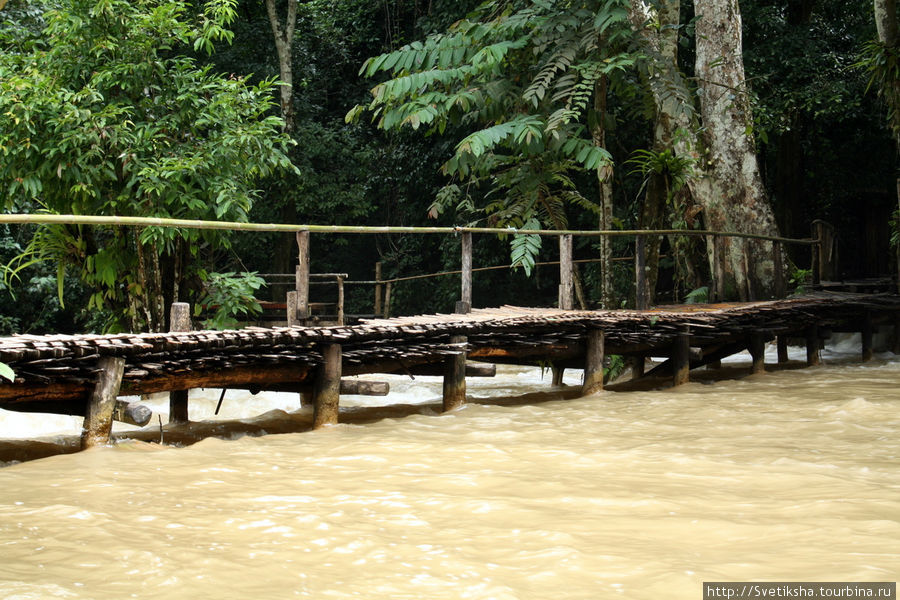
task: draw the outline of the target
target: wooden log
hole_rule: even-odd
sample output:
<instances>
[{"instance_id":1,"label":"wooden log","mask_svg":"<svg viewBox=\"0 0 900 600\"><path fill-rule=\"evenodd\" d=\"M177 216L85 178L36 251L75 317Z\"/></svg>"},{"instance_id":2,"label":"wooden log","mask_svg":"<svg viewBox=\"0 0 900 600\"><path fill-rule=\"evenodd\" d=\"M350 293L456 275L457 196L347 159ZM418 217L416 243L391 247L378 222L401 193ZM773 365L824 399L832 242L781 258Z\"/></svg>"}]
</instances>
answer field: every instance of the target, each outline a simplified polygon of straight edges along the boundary
<instances>
[{"instance_id":1,"label":"wooden log","mask_svg":"<svg viewBox=\"0 0 900 600\"><path fill-rule=\"evenodd\" d=\"M874 355L873 343L874 329L872 316L870 311L867 311L864 317L861 330L861 358L862 362L870 361Z\"/></svg>"},{"instance_id":2,"label":"wooden log","mask_svg":"<svg viewBox=\"0 0 900 600\"><path fill-rule=\"evenodd\" d=\"M647 310L649 307L649 287L647 275L646 258L646 237L643 235L635 235L635 263L634 267L635 271L635 301L637 310Z\"/></svg>"},{"instance_id":3,"label":"wooden log","mask_svg":"<svg viewBox=\"0 0 900 600\"><path fill-rule=\"evenodd\" d=\"M582 389L582 396L594 394L603 390L604 378L603 366L604 356L604 332L600 329L591 329L587 333L585 362L584 369L584 379Z\"/></svg>"},{"instance_id":4,"label":"wooden log","mask_svg":"<svg viewBox=\"0 0 900 600\"><path fill-rule=\"evenodd\" d=\"M558 305L560 309L567 310L572 310L574 307L574 279L573 256L573 240L572 235L561 235L559 239L560 251L560 280Z\"/></svg>"},{"instance_id":5,"label":"wooden log","mask_svg":"<svg viewBox=\"0 0 900 600\"><path fill-rule=\"evenodd\" d=\"M460 352L459 354L451 356L445 359L445 370L443 384L443 411L448 411L453 410L462 406L466 403L466 381L465 376L466 352ZM450 344L464 344L468 342L465 336L453 335L450 339Z\"/></svg>"},{"instance_id":6,"label":"wooden log","mask_svg":"<svg viewBox=\"0 0 900 600\"><path fill-rule=\"evenodd\" d=\"M471 311L472 303L473 277L472 244L472 236L471 232L463 232L461 235L461 297L456 306L456 313L462 314L466 314Z\"/></svg>"},{"instance_id":7,"label":"wooden log","mask_svg":"<svg viewBox=\"0 0 900 600\"><path fill-rule=\"evenodd\" d=\"M748 350L751 355L752 359L751 374L757 374L765 372L765 338L763 334L754 331L749 335Z\"/></svg>"},{"instance_id":8,"label":"wooden log","mask_svg":"<svg viewBox=\"0 0 900 600\"><path fill-rule=\"evenodd\" d=\"M783 364L789 361L787 338L785 335L779 335L777 339L777 359L779 364Z\"/></svg>"},{"instance_id":9,"label":"wooden log","mask_svg":"<svg viewBox=\"0 0 900 600\"><path fill-rule=\"evenodd\" d=\"M322 352L324 360L323 365L318 370L314 386L313 395L314 410L313 425L314 429L337 424L339 419L339 404L341 381L342 359L342 348L340 344L329 344L324 347Z\"/></svg>"},{"instance_id":10,"label":"wooden log","mask_svg":"<svg viewBox=\"0 0 900 600\"><path fill-rule=\"evenodd\" d=\"M128 402L121 400L116 400L115 408L113 418L118 421L142 427L148 423L152 417L152 410L148 407L138 402Z\"/></svg>"},{"instance_id":11,"label":"wooden log","mask_svg":"<svg viewBox=\"0 0 900 600\"><path fill-rule=\"evenodd\" d=\"M98 364L99 372L97 381L87 402L81 437L81 446L84 449L109 443L116 402L116 398L119 392L125 365L125 358L106 356L99 359Z\"/></svg>"},{"instance_id":12,"label":"wooden log","mask_svg":"<svg viewBox=\"0 0 900 600\"><path fill-rule=\"evenodd\" d=\"M814 324L808 327L806 331L806 343L807 365L810 366L815 366L821 364L820 351L820 347L821 339L819 333L819 326Z\"/></svg>"},{"instance_id":13,"label":"wooden log","mask_svg":"<svg viewBox=\"0 0 900 600\"><path fill-rule=\"evenodd\" d=\"M309 287L310 265L310 235L309 231L299 231L296 235L296 239L298 247L298 263L295 269L295 290L298 294L297 309L298 318L302 321L309 318Z\"/></svg>"},{"instance_id":14,"label":"wooden log","mask_svg":"<svg viewBox=\"0 0 900 600\"><path fill-rule=\"evenodd\" d=\"M189 419L189 393L188 389L172 390L169 396L169 423L186 423ZM170 331L175 332L186 332L191 330L190 315L190 305L187 303L176 302L171 305L170 312Z\"/></svg>"},{"instance_id":15,"label":"wooden log","mask_svg":"<svg viewBox=\"0 0 900 600\"><path fill-rule=\"evenodd\" d=\"M551 385L554 387L560 387L564 385L563 380L564 377L565 367L555 365L551 365Z\"/></svg>"},{"instance_id":16,"label":"wooden log","mask_svg":"<svg viewBox=\"0 0 900 600\"><path fill-rule=\"evenodd\" d=\"M416 376L442 376L446 373L446 368L444 364L429 363L429 364L415 365L405 369L390 371L395 373L400 372ZM465 369L465 377L495 377L497 369L496 364L466 362Z\"/></svg>"},{"instance_id":17,"label":"wooden log","mask_svg":"<svg viewBox=\"0 0 900 600\"><path fill-rule=\"evenodd\" d=\"M671 358L673 365L673 385L678 386L689 382L690 364L690 330L686 327L675 339L672 348L672 354Z\"/></svg>"}]
</instances>

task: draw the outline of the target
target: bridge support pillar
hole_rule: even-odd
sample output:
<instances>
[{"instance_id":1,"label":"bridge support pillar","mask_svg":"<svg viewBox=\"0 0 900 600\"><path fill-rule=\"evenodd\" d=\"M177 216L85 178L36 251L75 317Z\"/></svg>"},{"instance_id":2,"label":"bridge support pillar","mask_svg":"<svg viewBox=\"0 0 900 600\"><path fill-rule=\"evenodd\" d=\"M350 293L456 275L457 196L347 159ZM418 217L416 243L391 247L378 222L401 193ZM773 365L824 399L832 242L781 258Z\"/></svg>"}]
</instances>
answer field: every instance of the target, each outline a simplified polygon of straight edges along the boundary
<instances>
[{"instance_id":1,"label":"bridge support pillar","mask_svg":"<svg viewBox=\"0 0 900 600\"><path fill-rule=\"evenodd\" d=\"M867 311L864 317L861 333L861 361L866 362L872 359L874 355L873 347L874 327L871 313Z\"/></svg>"},{"instance_id":2,"label":"bridge support pillar","mask_svg":"<svg viewBox=\"0 0 900 600\"><path fill-rule=\"evenodd\" d=\"M749 337L748 349L752 359L751 373L756 374L765 372L765 339L761 333L757 332L752 332Z\"/></svg>"},{"instance_id":3,"label":"bridge support pillar","mask_svg":"<svg viewBox=\"0 0 900 600\"><path fill-rule=\"evenodd\" d=\"M821 364L820 349L820 341L818 325L814 324L808 327L806 331L806 343L807 365L810 366L815 366Z\"/></svg>"},{"instance_id":4,"label":"bridge support pillar","mask_svg":"<svg viewBox=\"0 0 900 600\"><path fill-rule=\"evenodd\" d=\"M586 350L582 396L594 394L603 390L604 380L603 364L604 360L604 332L600 329L593 329L588 331L586 343Z\"/></svg>"},{"instance_id":5,"label":"bridge support pillar","mask_svg":"<svg viewBox=\"0 0 900 600\"><path fill-rule=\"evenodd\" d=\"M119 392L124 372L125 362L123 357L100 357L98 364L100 371L98 375L98 380L87 402L81 437L81 443L82 449L107 444L110 438L114 413L116 406L116 398Z\"/></svg>"},{"instance_id":6,"label":"bridge support pillar","mask_svg":"<svg viewBox=\"0 0 900 600\"><path fill-rule=\"evenodd\" d=\"M466 381L465 377L466 365L466 351L462 348L459 353L445 359L445 369L443 383L443 410L447 412L463 406L466 402ZM464 336L454 335L450 339L450 344L466 344L468 339Z\"/></svg>"},{"instance_id":7,"label":"bridge support pillar","mask_svg":"<svg viewBox=\"0 0 900 600\"><path fill-rule=\"evenodd\" d=\"M690 333L689 328L685 328L684 331L677 336L674 341L671 358L673 366L673 386L678 386L689 382L690 364Z\"/></svg>"},{"instance_id":8,"label":"bridge support pillar","mask_svg":"<svg viewBox=\"0 0 900 600\"><path fill-rule=\"evenodd\" d=\"M563 384L563 380L565 369L564 367L560 367L555 365L551 365L552 387L561 387Z\"/></svg>"},{"instance_id":9,"label":"bridge support pillar","mask_svg":"<svg viewBox=\"0 0 900 600\"><path fill-rule=\"evenodd\" d=\"M642 355L630 357L629 361L631 373L631 379L634 380L640 379L645 376L646 357Z\"/></svg>"},{"instance_id":10,"label":"bridge support pillar","mask_svg":"<svg viewBox=\"0 0 900 600\"><path fill-rule=\"evenodd\" d=\"M189 395L189 390L176 390L169 392L169 423L187 423L189 419L188 399ZM190 303L176 302L170 306L170 332L186 332L191 331L190 312Z\"/></svg>"},{"instance_id":11,"label":"bridge support pillar","mask_svg":"<svg viewBox=\"0 0 900 600\"><path fill-rule=\"evenodd\" d=\"M786 335L779 335L777 339L777 359L779 364L783 364L789 361L787 341Z\"/></svg>"},{"instance_id":12,"label":"bridge support pillar","mask_svg":"<svg viewBox=\"0 0 900 600\"><path fill-rule=\"evenodd\" d=\"M324 361L318 370L315 380L313 394L314 411L313 428L317 429L329 425L336 425L339 420L339 404L342 367L342 349L340 344L327 344L322 350Z\"/></svg>"}]
</instances>

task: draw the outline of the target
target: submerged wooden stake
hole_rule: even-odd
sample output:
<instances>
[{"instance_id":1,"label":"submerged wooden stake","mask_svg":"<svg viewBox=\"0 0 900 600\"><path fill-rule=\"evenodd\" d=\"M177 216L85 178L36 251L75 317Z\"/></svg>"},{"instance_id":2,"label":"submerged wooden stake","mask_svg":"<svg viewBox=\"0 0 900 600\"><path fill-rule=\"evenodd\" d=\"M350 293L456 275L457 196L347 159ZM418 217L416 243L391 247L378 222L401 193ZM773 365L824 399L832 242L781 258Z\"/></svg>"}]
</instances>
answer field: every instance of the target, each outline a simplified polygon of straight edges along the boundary
<instances>
[{"instance_id":1,"label":"submerged wooden stake","mask_svg":"<svg viewBox=\"0 0 900 600\"><path fill-rule=\"evenodd\" d=\"M98 365L100 370L97 382L87 402L81 437L81 443L82 449L105 444L109 442L116 403L124 372L125 358L108 356L99 358Z\"/></svg>"},{"instance_id":2,"label":"submerged wooden stake","mask_svg":"<svg viewBox=\"0 0 900 600\"><path fill-rule=\"evenodd\" d=\"M873 345L874 329L871 313L867 311L864 318L861 334L861 361L866 362L872 359L874 355Z\"/></svg>"},{"instance_id":3,"label":"submerged wooden stake","mask_svg":"<svg viewBox=\"0 0 900 600\"><path fill-rule=\"evenodd\" d=\"M600 329L594 329L588 331L587 337L584 372L584 380L582 390L582 395L585 396L596 393L603 390L603 384L604 374L603 370L604 352L604 332Z\"/></svg>"},{"instance_id":4,"label":"submerged wooden stake","mask_svg":"<svg viewBox=\"0 0 900 600\"><path fill-rule=\"evenodd\" d=\"M812 325L807 328L806 335L807 366L815 366L820 364L821 360L819 351L820 347L820 341L818 325Z\"/></svg>"},{"instance_id":5,"label":"submerged wooden stake","mask_svg":"<svg viewBox=\"0 0 900 600\"><path fill-rule=\"evenodd\" d=\"M178 390L170 392L169 405L169 423L186 423L189 419L189 413L188 402L189 390ZM170 332L186 332L191 330L190 315L190 304L180 302L176 302L171 305L170 312Z\"/></svg>"},{"instance_id":6,"label":"submerged wooden stake","mask_svg":"<svg viewBox=\"0 0 900 600\"><path fill-rule=\"evenodd\" d=\"M673 368L673 386L681 385L689 382L690 364L690 331L688 327L683 332L676 337L673 344L672 354Z\"/></svg>"},{"instance_id":7,"label":"submerged wooden stake","mask_svg":"<svg viewBox=\"0 0 900 600\"><path fill-rule=\"evenodd\" d=\"M748 349L752 358L751 374L756 374L765 372L765 337L760 333L756 332L752 332L749 337L749 342Z\"/></svg>"},{"instance_id":8,"label":"submerged wooden stake","mask_svg":"<svg viewBox=\"0 0 900 600\"><path fill-rule=\"evenodd\" d=\"M789 361L787 341L787 337L780 335L777 339L777 359L779 364L783 364Z\"/></svg>"},{"instance_id":9,"label":"submerged wooden stake","mask_svg":"<svg viewBox=\"0 0 900 600\"><path fill-rule=\"evenodd\" d=\"M313 428L317 429L329 425L337 424L339 419L339 405L342 365L342 349L340 344L329 344L324 347L322 352L324 360L323 365L319 368L315 381L313 395L314 411Z\"/></svg>"},{"instance_id":10,"label":"submerged wooden stake","mask_svg":"<svg viewBox=\"0 0 900 600\"><path fill-rule=\"evenodd\" d=\"M459 354L448 357L445 361L445 371L443 383L443 410L448 411L453 410L462 406L466 403L466 381L465 377L466 363L466 352L460 352ZM464 344L468 342L465 336L453 335L450 339L451 344Z\"/></svg>"}]
</instances>

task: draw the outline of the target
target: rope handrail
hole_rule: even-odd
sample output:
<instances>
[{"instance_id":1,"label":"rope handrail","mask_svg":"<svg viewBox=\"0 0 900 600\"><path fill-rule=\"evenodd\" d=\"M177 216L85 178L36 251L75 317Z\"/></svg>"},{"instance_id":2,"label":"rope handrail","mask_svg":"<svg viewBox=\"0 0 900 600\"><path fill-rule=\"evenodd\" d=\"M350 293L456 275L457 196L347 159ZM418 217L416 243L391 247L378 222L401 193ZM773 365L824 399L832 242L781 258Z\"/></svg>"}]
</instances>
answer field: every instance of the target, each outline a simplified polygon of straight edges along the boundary
<instances>
[{"instance_id":1,"label":"rope handrail","mask_svg":"<svg viewBox=\"0 0 900 600\"><path fill-rule=\"evenodd\" d=\"M628 237L646 235L673 235L735 237L792 244L811 245L817 244L820 240L809 238L792 238L740 232L725 232L706 230L663 229L655 230L539 230L508 228L466 227L359 226L259 223L195 220L146 217L81 215L0 213L0 224L47 224L158 227L235 231L332 233L339 234L448 234L471 233L502 235L536 235L552 237L567 235L582 237Z\"/></svg>"}]
</instances>

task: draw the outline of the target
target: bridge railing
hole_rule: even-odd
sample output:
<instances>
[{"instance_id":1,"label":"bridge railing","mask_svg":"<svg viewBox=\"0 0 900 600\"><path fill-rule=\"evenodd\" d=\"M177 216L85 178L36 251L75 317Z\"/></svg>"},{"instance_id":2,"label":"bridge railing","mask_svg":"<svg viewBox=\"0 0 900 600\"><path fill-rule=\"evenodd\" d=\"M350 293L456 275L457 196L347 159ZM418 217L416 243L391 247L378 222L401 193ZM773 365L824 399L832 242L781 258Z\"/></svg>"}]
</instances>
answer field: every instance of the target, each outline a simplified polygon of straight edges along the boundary
<instances>
[{"instance_id":1,"label":"bridge railing","mask_svg":"<svg viewBox=\"0 0 900 600\"><path fill-rule=\"evenodd\" d=\"M814 237L801 239L737 232L672 229L648 230L535 230L510 228L359 226L253 223L210 221L145 217L38 214L0 214L0 223L15 224L53 224L154 227L260 232L291 232L296 234L298 249L298 261L295 274L295 288L286 303L288 323L303 322L310 317L309 287L316 274L310 273L310 234L433 234L458 236L460 240L461 270L383 280L378 272L373 282L348 282L345 276L336 278L339 288L339 313L343 314L343 284L368 283L376 286L375 313L390 315L390 285L401 281L459 273L461 277L460 299L455 306L456 312L468 312L472 306L472 278L474 272L502 267L472 268L472 234L507 235L534 235L559 238L560 260L559 308L570 309L574 307L574 263L572 248L574 237L631 237L635 239L633 260L635 273L636 307L641 310L649 306L649 291L646 267L646 241L651 236L700 236L713 239L726 237L748 239L771 243L775 296L783 297L786 291L784 268L785 260L783 249L785 245L809 246L812 254L813 281L820 281L833 247L833 228L829 229L818 220L813 228Z\"/></svg>"}]
</instances>

